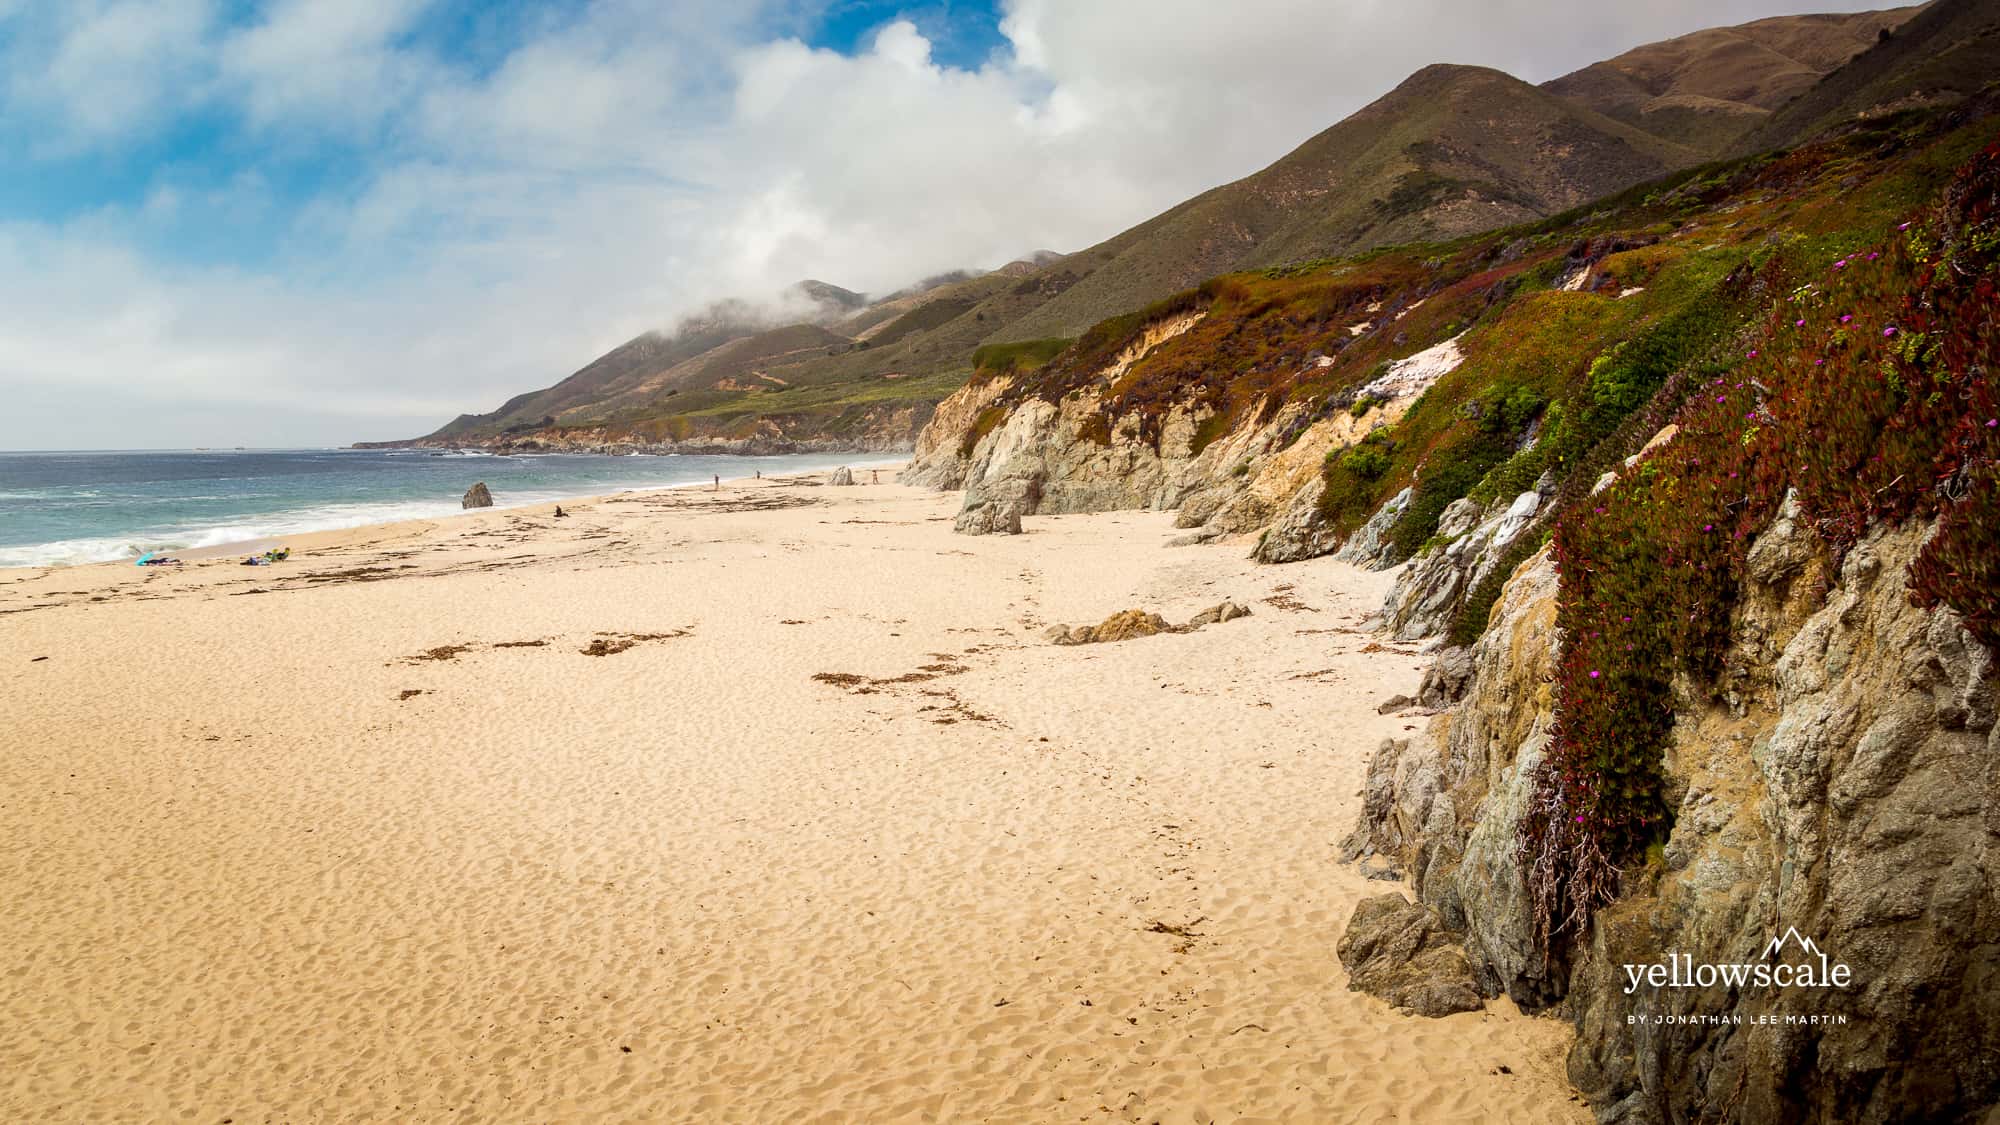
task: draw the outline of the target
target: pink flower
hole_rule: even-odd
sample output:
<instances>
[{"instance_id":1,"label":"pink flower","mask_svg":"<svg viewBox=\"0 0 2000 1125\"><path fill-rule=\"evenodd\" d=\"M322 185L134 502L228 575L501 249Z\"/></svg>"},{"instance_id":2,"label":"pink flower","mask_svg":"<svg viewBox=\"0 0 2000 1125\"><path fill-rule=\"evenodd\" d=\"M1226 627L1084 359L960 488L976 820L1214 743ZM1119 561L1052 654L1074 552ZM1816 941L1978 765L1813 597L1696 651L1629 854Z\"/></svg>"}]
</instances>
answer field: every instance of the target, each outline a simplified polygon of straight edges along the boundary
<instances>
[{"instance_id":1,"label":"pink flower","mask_svg":"<svg viewBox=\"0 0 2000 1125\"><path fill-rule=\"evenodd\" d=\"M1589 677L1593 679L1599 678L1601 674L1599 670L1591 670L1589 673Z\"/></svg>"},{"instance_id":2,"label":"pink flower","mask_svg":"<svg viewBox=\"0 0 2000 1125\"><path fill-rule=\"evenodd\" d=\"M1795 321L1795 327L1802 327L1806 324L1805 319L1801 318Z\"/></svg>"},{"instance_id":3,"label":"pink flower","mask_svg":"<svg viewBox=\"0 0 2000 1125\"><path fill-rule=\"evenodd\" d=\"M1842 259L1835 262L1832 268L1837 270L1839 269L1843 269L1847 263L1847 259Z\"/></svg>"},{"instance_id":4,"label":"pink flower","mask_svg":"<svg viewBox=\"0 0 2000 1125\"><path fill-rule=\"evenodd\" d=\"M1898 231L1906 231L1911 226L1911 222L1904 222L1897 227Z\"/></svg>"},{"instance_id":5,"label":"pink flower","mask_svg":"<svg viewBox=\"0 0 2000 1125\"><path fill-rule=\"evenodd\" d=\"M1851 314L1843 314L1839 319L1839 323L1844 324L1849 323L1853 319Z\"/></svg>"},{"instance_id":6,"label":"pink flower","mask_svg":"<svg viewBox=\"0 0 2000 1125\"><path fill-rule=\"evenodd\" d=\"M1748 353L1748 357L1754 358L1758 355L1758 351L1755 349L1751 349Z\"/></svg>"},{"instance_id":7,"label":"pink flower","mask_svg":"<svg viewBox=\"0 0 2000 1125\"><path fill-rule=\"evenodd\" d=\"M1884 338L1896 336L1898 329L1893 326L1884 327L1883 334Z\"/></svg>"}]
</instances>

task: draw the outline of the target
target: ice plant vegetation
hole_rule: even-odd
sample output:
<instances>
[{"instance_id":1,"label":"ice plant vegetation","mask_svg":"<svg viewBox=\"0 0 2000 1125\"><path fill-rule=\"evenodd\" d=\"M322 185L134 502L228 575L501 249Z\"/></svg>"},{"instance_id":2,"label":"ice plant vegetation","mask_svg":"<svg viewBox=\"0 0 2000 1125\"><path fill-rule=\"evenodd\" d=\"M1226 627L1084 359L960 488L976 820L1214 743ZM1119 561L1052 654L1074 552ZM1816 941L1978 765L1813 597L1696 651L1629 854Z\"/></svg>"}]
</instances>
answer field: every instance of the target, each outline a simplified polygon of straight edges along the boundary
<instances>
[{"instance_id":1,"label":"ice plant vegetation","mask_svg":"<svg viewBox=\"0 0 2000 1125\"><path fill-rule=\"evenodd\" d=\"M1580 933L1594 910L1617 894L1620 872L1672 827L1661 767L1680 693L1714 694L1750 547L1790 489L1828 554L1827 572L1874 527L1916 518L1938 522L1909 576L1909 595L1917 606L1949 606L1985 644L2000 644L2000 427L1990 424L2000 410L2000 144L1974 155L1931 206L1815 271L1795 253L1774 257L1758 274L1765 291L1783 294L1744 360L1693 385L1674 417L1680 433L1631 469L1591 505L1564 511L1553 539L1560 576L1557 622L1565 644L1556 684L1557 720L1522 841L1539 925L1549 943Z\"/></svg>"}]
</instances>

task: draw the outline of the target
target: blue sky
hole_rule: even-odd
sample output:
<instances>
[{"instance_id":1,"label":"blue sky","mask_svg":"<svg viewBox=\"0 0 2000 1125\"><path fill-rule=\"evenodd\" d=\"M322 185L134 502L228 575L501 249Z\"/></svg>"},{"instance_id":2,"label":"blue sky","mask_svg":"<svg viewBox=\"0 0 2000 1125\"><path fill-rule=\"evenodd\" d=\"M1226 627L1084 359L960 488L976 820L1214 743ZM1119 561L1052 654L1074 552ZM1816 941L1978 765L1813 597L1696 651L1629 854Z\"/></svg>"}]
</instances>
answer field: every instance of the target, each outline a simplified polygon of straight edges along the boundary
<instances>
[{"instance_id":1,"label":"blue sky","mask_svg":"<svg viewBox=\"0 0 2000 1125\"><path fill-rule=\"evenodd\" d=\"M801 36L806 42L849 54L865 50L871 36L883 26L898 19L907 20L932 43L932 57L941 64L974 70L1007 45L999 27L1002 14L997 3L945 2L916 5L895 3L891 0L832 0L822 11L808 15Z\"/></svg>"},{"instance_id":2,"label":"blue sky","mask_svg":"<svg viewBox=\"0 0 2000 1125\"><path fill-rule=\"evenodd\" d=\"M1485 63L1537 81L1652 39L1781 12L1844 7L1810 0L1694 0L1671 6L1604 5L1594 0L1235 0L1227 5L1189 0L521 0L0 0L0 402L0 448L322 444L410 436L560 378L608 348L727 296L766 300L804 276L880 293L946 269L997 266L1038 249L1079 249L1202 190L1260 167L1434 61Z\"/></svg>"},{"instance_id":3,"label":"blue sky","mask_svg":"<svg viewBox=\"0 0 2000 1125\"><path fill-rule=\"evenodd\" d=\"M116 145L78 145L52 141L36 114L7 114L0 125L0 217L63 224L108 208L143 206L157 190L194 198L255 182L258 205L184 216L174 227L146 232L145 249L194 263L266 263L285 250L286 227L296 208L308 200L354 194L374 173L373 157L396 143L393 136L352 137L323 131L288 137L250 128L241 107L214 101L194 104L144 130L120 136ZM932 57L942 65L977 69L1005 45L996 3L899 4L890 0L827 0L764 11L752 24L773 38L791 35L808 45L852 55L865 51L883 26L905 19L931 42ZM516 0L499 4L452 0L421 6L391 42L400 50L428 56L471 79L490 76L510 55L549 30L581 17L590 6L583 0ZM255 4L239 2L216 7L216 29L255 27L263 13Z\"/></svg>"}]
</instances>

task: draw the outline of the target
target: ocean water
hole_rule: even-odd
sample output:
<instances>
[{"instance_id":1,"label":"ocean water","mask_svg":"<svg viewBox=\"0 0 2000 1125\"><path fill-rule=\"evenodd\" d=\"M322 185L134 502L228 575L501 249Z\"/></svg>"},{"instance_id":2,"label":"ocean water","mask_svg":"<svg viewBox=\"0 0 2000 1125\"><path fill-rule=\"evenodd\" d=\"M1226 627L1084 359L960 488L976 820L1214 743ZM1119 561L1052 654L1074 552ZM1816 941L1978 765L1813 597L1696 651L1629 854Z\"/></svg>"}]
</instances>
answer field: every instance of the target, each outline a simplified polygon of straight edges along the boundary
<instances>
[{"instance_id":1,"label":"ocean water","mask_svg":"<svg viewBox=\"0 0 2000 1125\"><path fill-rule=\"evenodd\" d=\"M486 482L498 508L627 490L682 486L734 478L887 463L863 455L705 456L496 455L405 450L304 450L0 452L0 567L62 565L134 558L148 551L191 549L383 522L459 515L462 494L475 482Z\"/></svg>"}]
</instances>

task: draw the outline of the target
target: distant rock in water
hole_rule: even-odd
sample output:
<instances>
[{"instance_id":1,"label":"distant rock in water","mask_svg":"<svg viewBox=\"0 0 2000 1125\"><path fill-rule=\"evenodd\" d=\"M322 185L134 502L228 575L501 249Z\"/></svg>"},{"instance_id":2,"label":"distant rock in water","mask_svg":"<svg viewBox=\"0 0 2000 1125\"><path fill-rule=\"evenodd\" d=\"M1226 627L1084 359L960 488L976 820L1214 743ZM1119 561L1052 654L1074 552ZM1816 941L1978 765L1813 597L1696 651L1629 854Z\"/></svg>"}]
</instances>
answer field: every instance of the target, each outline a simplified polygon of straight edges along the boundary
<instances>
[{"instance_id":1,"label":"distant rock in water","mask_svg":"<svg viewBox=\"0 0 2000 1125\"><path fill-rule=\"evenodd\" d=\"M488 487L484 482L477 482L464 495L462 502L462 509L487 508L493 506L493 500Z\"/></svg>"},{"instance_id":2,"label":"distant rock in water","mask_svg":"<svg viewBox=\"0 0 2000 1125\"><path fill-rule=\"evenodd\" d=\"M829 484L837 486L850 486L855 484L851 470L846 466L842 466L834 470L830 477Z\"/></svg>"}]
</instances>

